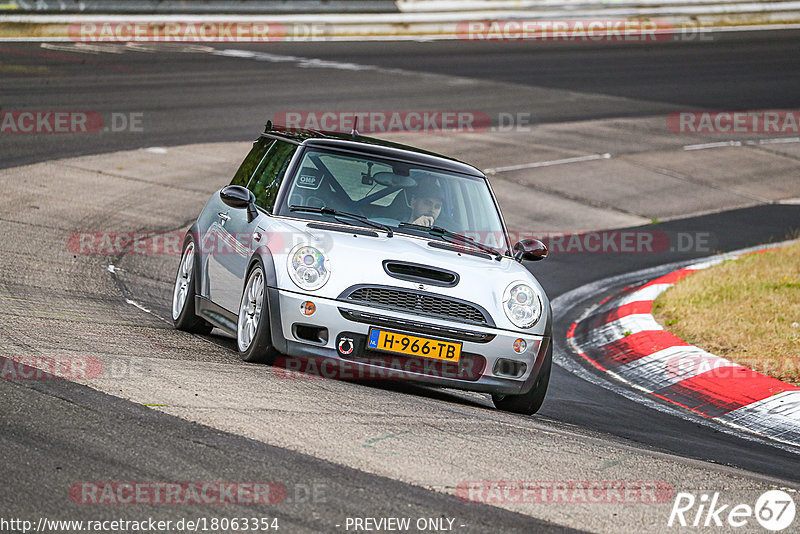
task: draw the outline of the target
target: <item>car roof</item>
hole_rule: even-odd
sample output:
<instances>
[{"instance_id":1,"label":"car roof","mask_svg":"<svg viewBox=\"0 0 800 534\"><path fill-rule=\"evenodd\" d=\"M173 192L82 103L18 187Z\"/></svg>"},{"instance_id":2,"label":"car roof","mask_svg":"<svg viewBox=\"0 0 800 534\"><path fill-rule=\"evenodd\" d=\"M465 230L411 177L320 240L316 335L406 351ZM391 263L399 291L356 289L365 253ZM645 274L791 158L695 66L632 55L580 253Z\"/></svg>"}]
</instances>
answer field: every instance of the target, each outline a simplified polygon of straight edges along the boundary
<instances>
[{"instance_id":1,"label":"car roof","mask_svg":"<svg viewBox=\"0 0 800 534\"><path fill-rule=\"evenodd\" d=\"M485 175L479 170L471 165L446 156L414 147L358 134L347 134L339 132L332 132L289 128L268 123L262 136L281 138L302 145L323 148L346 150L392 159L401 160L486 179Z\"/></svg>"}]
</instances>

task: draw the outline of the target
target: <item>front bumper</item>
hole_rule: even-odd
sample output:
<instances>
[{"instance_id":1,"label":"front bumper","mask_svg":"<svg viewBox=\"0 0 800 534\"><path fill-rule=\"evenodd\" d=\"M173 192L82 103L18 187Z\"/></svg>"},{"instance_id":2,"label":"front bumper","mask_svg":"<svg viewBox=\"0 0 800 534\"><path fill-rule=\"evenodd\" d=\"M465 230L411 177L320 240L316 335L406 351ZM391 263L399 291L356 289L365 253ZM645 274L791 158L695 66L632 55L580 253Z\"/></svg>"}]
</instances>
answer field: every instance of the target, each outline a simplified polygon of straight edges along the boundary
<instances>
[{"instance_id":1,"label":"front bumper","mask_svg":"<svg viewBox=\"0 0 800 534\"><path fill-rule=\"evenodd\" d=\"M278 348L288 356L306 358L322 358L336 361L336 365L328 365L327 369L337 370L334 374L341 378L409 380L432 385L482 392L512 395L527 393L534 384L551 340L549 336L538 336L487 327L479 327L387 310L378 310L362 305L300 293L270 288L270 312L274 342L281 339ZM375 352L366 347L366 340L370 327L379 327L425 337L462 342L461 364L443 364L438 360ZM354 342L352 352L345 354L337 348L344 337ZM528 346L520 355L512 349L516 339L523 339ZM314 302L316 310L310 317L301 313L306 301ZM345 353L350 347L345 343Z\"/></svg>"}]
</instances>

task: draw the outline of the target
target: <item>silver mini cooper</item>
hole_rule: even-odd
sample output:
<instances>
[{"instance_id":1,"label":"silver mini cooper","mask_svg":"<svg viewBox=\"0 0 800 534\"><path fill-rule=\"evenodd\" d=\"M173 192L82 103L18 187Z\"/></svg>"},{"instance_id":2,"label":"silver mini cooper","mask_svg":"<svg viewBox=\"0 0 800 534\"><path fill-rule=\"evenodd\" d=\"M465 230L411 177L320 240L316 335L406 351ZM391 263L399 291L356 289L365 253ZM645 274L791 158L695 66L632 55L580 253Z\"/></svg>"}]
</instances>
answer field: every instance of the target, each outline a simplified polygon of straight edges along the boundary
<instances>
[{"instance_id":1,"label":"silver mini cooper","mask_svg":"<svg viewBox=\"0 0 800 534\"><path fill-rule=\"evenodd\" d=\"M535 239L512 244L485 174L468 164L421 150L359 135L286 129L268 124L229 184L213 195L187 233L173 292L172 315L176 329L208 334L214 326L234 336L243 361L272 363L277 369L321 372L338 378L412 380L434 385L490 393L497 408L524 414L535 414L545 398L552 362L552 315L548 298L534 276L521 263L543 259L548 251Z\"/></svg>"}]
</instances>

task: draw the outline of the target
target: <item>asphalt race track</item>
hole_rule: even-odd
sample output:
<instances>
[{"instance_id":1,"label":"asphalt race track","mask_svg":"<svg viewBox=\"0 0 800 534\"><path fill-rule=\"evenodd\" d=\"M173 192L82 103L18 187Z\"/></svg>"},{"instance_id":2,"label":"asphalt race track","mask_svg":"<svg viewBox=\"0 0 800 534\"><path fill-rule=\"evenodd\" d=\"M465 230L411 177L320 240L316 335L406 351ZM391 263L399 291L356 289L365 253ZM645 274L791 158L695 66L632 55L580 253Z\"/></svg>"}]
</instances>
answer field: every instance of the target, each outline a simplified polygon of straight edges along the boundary
<instances>
[{"instance_id":1,"label":"asphalt race track","mask_svg":"<svg viewBox=\"0 0 800 534\"><path fill-rule=\"evenodd\" d=\"M534 122L543 123L611 117L635 117L686 109L792 109L798 99L791 88L800 83L800 58L796 50L797 31L716 35L712 42L691 41L644 46L608 43L590 48L581 44L492 42L384 43L273 43L268 47L245 44L215 48L254 49L280 56L297 56L494 81L504 81L536 88L538 98L513 103L492 101L491 95L403 83L404 72L397 72L386 84L382 79L370 87L352 86L358 72L317 70L311 66L274 71L281 63L252 63L195 53L167 51L192 49L181 44L156 46L141 43L138 48L160 50L156 53L74 53L74 43L51 43L50 48L10 43L0 44L3 66L3 110L48 104L48 109L89 109L101 112L143 112L147 118L145 131L93 136L3 137L1 168L54 158L150 146L249 140L270 115L286 109L403 109L415 106L434 109L455 95L462 99L460 109L531 113ZM568 92L570 98L548 98L557 88Z\"/></svg>"},{"instance_id":2,"label":"asphalt race track","mask_svg":"<svg viewBox=\"0 0 800 534\"><path fill-rule=\"evenodd\" d=\"M800 217L799 197L797 144L778 149L737 147L705 151L717 166L729 160L754 171L730 185L724 176L693 178L669 169L670 162L689 157L681 145L729 140L726 135L680 137L665 130L664 116L678 110L798 109L800 66L796 32L754 32L679 43L581 45L514 43L309 43L199 47L166 46L77 48L73 43L0 43L0 109L8 110L94 110L110 120L111 114L142 117L141 128L83 134L0 135L0 183L3 230L0 245L0 365L21 355L87 355L141 370L119 380L0 380L2 468L1 517L80 519L276 516L284 532L346 532L347 517L453 518L458 532L526 532L567 529L608 532L665 531L671 501L657 504L487 504L464 502L455 495L459 482L475 480L667 480L675 491L724 491L746 502L766 489L800 485L800 452L749 436L740 436L668 410L656 410L556 366L543 410L531 419L497 412L484 396L405 385L278 379L273 369L240 363L229 338L190 336L173 330L166 320L177 255L73 255L64 244L72 232L126 231L177 232L187 228L211 192L227 182L248 144L271 115L288 110L348 110L471 109L491 116L530 114L534 127L520 132L388 135L490 167L606 151L632 174L658 171L662 180L682 180L680 188L664 185L656 200L650 190L608 192L588 167L574 172L581 185L566 193L558 184L573 166L549 167L545 179L498 172L498 196L520 204L503 204L506 217L549 230L629 227L671 236L708 234L714 246L656 253L554 253L545 262L529 265L552 299L582 285L611 276L798 236ZM84 481L278 481L288 489L285 501L272 505L87 505L70 498L69 488ZM565 331L587 302L566 313L554 328L557 350L565 358ZM550 214L543 197L565 207Z\"/></svg>"}]
</instances>

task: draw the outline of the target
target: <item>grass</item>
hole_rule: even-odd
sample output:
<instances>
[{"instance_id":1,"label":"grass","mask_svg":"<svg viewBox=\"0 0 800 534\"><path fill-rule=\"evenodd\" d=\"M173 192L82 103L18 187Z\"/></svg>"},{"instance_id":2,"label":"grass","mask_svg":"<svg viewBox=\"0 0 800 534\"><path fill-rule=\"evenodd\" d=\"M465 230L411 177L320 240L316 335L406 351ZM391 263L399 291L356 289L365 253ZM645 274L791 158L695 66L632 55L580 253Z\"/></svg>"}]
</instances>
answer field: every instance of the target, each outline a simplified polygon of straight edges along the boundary
<instances>
[{"instance_id":1,"label":"grass","mask_svg":"<svg viewBox=\"0 0 800 534\"><path fill-rule=\"evenodd\" d=\"M761 253L747 255L695 273L677 283L661 295L654 303L653 314L666 329L691 344L767 375L800 386L800 241L789 245Z\"/></svg>"}]
</instances>

